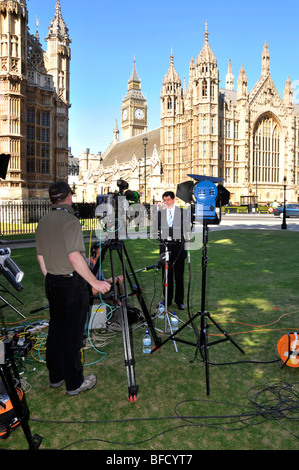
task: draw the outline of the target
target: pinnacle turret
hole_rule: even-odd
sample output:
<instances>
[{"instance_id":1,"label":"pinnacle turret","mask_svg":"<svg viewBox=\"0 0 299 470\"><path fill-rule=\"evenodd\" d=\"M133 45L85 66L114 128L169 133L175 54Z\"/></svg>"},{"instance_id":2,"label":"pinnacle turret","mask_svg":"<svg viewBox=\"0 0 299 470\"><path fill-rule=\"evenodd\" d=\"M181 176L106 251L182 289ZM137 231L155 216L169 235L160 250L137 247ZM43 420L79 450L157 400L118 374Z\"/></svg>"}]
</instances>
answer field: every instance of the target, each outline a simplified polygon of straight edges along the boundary
<instances>
[{"instance_id":1,"label":"pinnacle turret","mask_svg":"<svg viewBox=\"0 0 299 470\"><path fill-rule=\"evenodd\" d=\"M174 63L174 56L172 51L171 50L170 61L170 65L168 70L163 80L163 83L174 83L181 84L181 80L175 68Z\"/></svg>"},{"instance_id":2,"label":"pinnacle turret","mask_svg":"<svg viewBox=\"0 0 299 470\"><path fill-rule=\"evenodd\" d=\"M267 41L265 41L262 54L262 75L265 76L270 75L270 56L269 47Z\"/></svg>"},{"instance_id":3,"label":"pinnacle turret","mask_svg":"<svg viewBox=\"0 0 299 470\"><path fill-rule=\"evenodd\" d=\"M197 65L201 64L206 63L217 65L217 61L215 56L211 49L209 42L209 35L207 27L207 22L205 25L205 31L204 36L205 38L203 47L197 59Z\"/></svg>"},{"instance_id":4,"label":"pinnacle turret","mask_svg":"<svg viewBox=\"0 0 299 470\"><path fill-rule=\"evenodd\" d=\"M61 9L60 0L56 1L55 13L54 17L50 25L49 29L49 33L47 37L46 36L46 40L53 37L57 38L61 40L68 40L69 42L68 28L67 28L62 16Z\"/></svg>"},{"instance_id":5,"label":"pinnacle turret","mask_svg":"<svg viewBox=\"0 0 299 470\"><path fill-rule=\"evenodd\" d=\"M234 76L232 70L231 59L229 59L228 70L226 77L226 83L225 88L228 90L233 91L234 89Z\"/></svg>"}]
</instances>

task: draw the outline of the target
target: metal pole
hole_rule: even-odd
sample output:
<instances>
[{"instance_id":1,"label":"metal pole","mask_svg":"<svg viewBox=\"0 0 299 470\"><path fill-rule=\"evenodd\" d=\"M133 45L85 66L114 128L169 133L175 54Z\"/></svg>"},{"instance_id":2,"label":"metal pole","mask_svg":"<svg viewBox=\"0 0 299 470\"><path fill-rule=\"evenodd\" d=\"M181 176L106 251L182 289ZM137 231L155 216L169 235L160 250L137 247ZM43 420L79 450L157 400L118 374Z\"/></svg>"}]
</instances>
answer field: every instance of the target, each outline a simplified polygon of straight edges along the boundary
<instances>
[{"instance_id":1,"label":"metal pole","mask_svg":"<svg viewBox=\"0 0 299 470\"><path fill-rule=\"evenodd\" d=\"M255 143L254 146L255 155L256 173L256 214L258 211L258 156L259 144Z\"/></svg>"},{"instance_id":2,"label":"metal pole","mask_svg":"<svg viewBox=\"0 0 299 470\"><path fill-rule=\"evenodd\" d=\"M146 146L148 142L148 138L146 137L145 137L141 140L143 140L144 150L144 202L146 202Z\"/></svg>"},{"instance_id":3,"label":"metal pole","mask_svg":"<svg viewBox=\"0 0 299 470\"><path fill-rule=\"evenodd\" d=\"M281 229L287 229L286 218L286 177L284 177L284 200L283 217L283 221L281 227Z\"/></svg>"},{"instance_id":4,"label":"metal pole","mask_svg":"<svg viewBox=\"0 0 299 470\"><path fill-rule=\"evenodd\" d=\"M141 159L138 159L138 166L139 176L138 174L139 180L139 195L141 191L140 182L141 184L141 168L140 170L141 163Z\"/></svg>"}]
</instances>

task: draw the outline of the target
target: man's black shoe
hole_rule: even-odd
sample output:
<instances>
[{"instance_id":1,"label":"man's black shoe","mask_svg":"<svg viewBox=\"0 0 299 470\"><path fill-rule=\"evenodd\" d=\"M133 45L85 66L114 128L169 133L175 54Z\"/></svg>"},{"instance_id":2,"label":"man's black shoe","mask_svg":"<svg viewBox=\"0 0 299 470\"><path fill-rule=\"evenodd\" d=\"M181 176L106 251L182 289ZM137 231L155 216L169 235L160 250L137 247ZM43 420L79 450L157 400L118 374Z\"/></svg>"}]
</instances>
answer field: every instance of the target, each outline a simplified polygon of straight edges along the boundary
<instances>
[{"instance_id":1,"label":"man's black shoe","mask_svg":"<svg viewBox=\"0 0 299 470\"><path fill-rule=\"evenodd\" d=\"M184 310L185 309L184 304L177 304L179 310Z\"/></svg>"}]
</instances>

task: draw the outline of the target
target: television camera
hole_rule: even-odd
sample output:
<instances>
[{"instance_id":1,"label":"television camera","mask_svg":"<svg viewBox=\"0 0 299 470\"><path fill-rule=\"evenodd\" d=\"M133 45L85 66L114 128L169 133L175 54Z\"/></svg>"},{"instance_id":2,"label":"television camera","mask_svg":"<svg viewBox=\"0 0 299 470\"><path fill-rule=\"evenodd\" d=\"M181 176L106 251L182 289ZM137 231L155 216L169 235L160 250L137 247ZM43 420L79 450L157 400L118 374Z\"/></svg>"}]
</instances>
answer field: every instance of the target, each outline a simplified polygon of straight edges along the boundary
<instances>
[{"instance_id":1,"label":"television camera","mask_svg":"<svg viewBox=\"0 0 299 470\"><path fill-rule=\"evenodd\" d=\"M100 220L102 226L108 232L108 236L103 235L101 228L95 230L96 235L101 244L101 253L93 269L95 276L99 270L100 264L104 261L107 251L109 254L112 282L112 296L115 307L119 309L121 321L125 361L128 383L128 397L129 401L134 401L137 399L138 387L135 380L134 359L129 323L128 312L131 313L132 309L129 304L129 295L136 296L138 300L143 313L156 345L160 342L155 330L151 316L148 310L143 296L141 287L139 283L124 242L126 238L126 220L138 213L140 209L139 204L134 211L134 204L139 203L139 194L135 191L129 191L127 182L121 179L116 182L119 190L115 192L97 196L97 204L96 215ZM114 254L118 255L121 266L121 270L123 278L123 294L118 291L115 271ZM128 211L130 205L133 209Z\"/></svg>"},{"instance_id":2,"label":"television camera","mask_svg":"<svg viewBox=\"0 0 299 470\"><path fill-rule=\"evenodd\" d=\"M128 208L129 204L134 204L139 203L140 197L137 191L128 190L129 186L127 182L121 179L116 181L119 190L114 192L108 192L107 194L97 195L97 205L96 216L103 216L110 215L112 211L112 207L114 210L118 209L119 197L123 197L124 198L122 202L124 206Z\"/></svg>"},{"instance_id":3,"label":"television camera","mask_svg":"<svg viewBox=\"0 0 299 470\"><path fill-rule=\"evenodd\" d=\"M102 220L102 225L105 231L109 233L109 237L119 236L120 237L125 237L126 233L126 220L130 222L139 214L139 210L134 211L134 205L139 203L140 197L137 191L128 190L128 183L120 178L117 182L118 190L113 193L109 193L97 196L97 205L95 213L96 217Z\"/></svg>"}]
</instances>

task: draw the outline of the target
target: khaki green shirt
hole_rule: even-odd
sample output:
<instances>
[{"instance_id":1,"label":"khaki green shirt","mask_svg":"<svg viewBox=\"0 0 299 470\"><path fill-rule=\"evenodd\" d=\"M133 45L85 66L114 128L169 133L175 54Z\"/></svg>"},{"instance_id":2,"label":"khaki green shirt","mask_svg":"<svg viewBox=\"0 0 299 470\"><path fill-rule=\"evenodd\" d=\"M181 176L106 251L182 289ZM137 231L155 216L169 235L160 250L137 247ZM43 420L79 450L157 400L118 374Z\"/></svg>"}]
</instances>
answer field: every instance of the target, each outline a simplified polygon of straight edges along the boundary
<instances>
[{"instance_id":1,"label":"khaki green shirt","mask_svg":"<svg viewBox=\"0 0 299 470\"><path fill-rule=\"evenodd\" d=\"M68 258L69 253L79 251L86 259L84 240L81 226L78 218L74 215L74 211L72 207L66 204L58 204L51 206L50 212L43 217L39 222L36 232L36 246L37 254L43 256L47 271L52 274L61 275L72 273L74 269Z\"/></svg>"}]
</instances>

